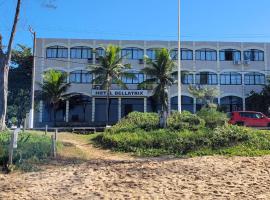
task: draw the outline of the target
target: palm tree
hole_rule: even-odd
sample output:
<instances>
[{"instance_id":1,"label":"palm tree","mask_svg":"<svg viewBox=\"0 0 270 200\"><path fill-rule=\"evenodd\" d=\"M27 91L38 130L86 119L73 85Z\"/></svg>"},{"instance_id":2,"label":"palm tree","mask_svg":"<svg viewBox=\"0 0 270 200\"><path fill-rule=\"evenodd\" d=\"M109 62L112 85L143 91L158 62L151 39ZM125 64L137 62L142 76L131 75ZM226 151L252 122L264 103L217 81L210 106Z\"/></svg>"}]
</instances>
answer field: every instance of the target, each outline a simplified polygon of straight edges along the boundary
<instances>
[{"instance_id":1,"label":"palm tree","mask_svg":"<svg viewBox=\"0 0 270 200\"><path fill-rule=\"evenodd\" d=\"M116 46L110 45L105 49L105 53L104 56L99 56L99 64L91 66L90 65L91 71L91 72L95 77L92 83L95 84L101 85L101 89L106 90L106 111L107 109L106 116L106 125L109 125L110 103L110 95L112 84L115 84L120 86L125 89L127 89L127 88L126 84L122 82L121 77L124 76L133 76L127 72L131 68L130 64L123 64L122 61L124 57L125 56L121 56L121 48Z\"/></svg>"},{"instance_id":2,"label":"palm tree","mask_svg":"<svg viewBox=\"0 0 270 200\"><path fill-rule=\"evenodd\" d=\"M69 87L70 87L70 83L67 83L66 78L67 80L67 74L59 71L54 70L50 70L46 72L45 72L43 76L43 83L39 83L39 84L41 88L41 94L40 98L45 101L52 105L54 116L54 126L56 126L56 112L61 102L68 98L68 96L66 93Z\"/></svg>"},{"instance_id":3,"label":"palm tree","mask_svg":"<svg viewBox=\"0 0 270 200\"><path fill-rule=\"evenodd\" d=\"M145 88L147 88L149 85L154 87L153 97L161 104L160 121L161 128L162 127L166 127L166 122L168 111L168 104L169 100L168 96L168 88L172 85L174 81L172 77L172 71L175 66L175 64L171 58L170 55L169 51L164 48L160 50L157 50L156 55L156 60L152 60L146 57L145 59L146 61L147 67L146 67L142 70L142 74L143 73L150 77L150 78L146 80L142 83L141 82L140 87Z\"/></svg>"}]
</instances>

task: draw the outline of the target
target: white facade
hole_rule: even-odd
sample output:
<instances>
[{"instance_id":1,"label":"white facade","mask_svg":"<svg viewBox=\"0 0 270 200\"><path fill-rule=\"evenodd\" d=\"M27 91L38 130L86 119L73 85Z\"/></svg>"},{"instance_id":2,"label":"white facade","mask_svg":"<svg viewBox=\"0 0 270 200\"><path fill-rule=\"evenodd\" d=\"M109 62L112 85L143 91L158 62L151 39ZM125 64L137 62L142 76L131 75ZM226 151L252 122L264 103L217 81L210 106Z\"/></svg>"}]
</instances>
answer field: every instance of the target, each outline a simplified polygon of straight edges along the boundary
<instances>
[{"instance_id":1,"label":"white facade","mask_svg":"<svg viewBox=\"0 0 270 200\"><path fill-rule=\"evenodd\" d=\"M194 112L200 107L197 102L188 91L189 84L199 84L208 87L215 87L220 91L220 95L216 102L223 104L227 111L234 109L246 109L245 100L249 95L251 91L260 91L265 83L267 77L269 72L270 44L266 43L217 42L181 42L182 54L182 71L188 72L182 80L182 94L184 99L183 108L188 110ZM36 82L42 82L42 74L49 69L59 70L68 73L68 81L72 83L69 92L75 96L81 95L86 103L83 103L83 108L77 109L75 113L73 104L69 100L65 105L65 109L59 116L59 120L67 123L76 122L81 125L80 121L84 121L86 125L91 124L102 124L102 122L97 122L97 118L102 118L103 112L99 111L105 107L103 100L104 96L100 90L89 81L90 77L85 74L89 68L89 64L97 64L96 54L98 49L103 48L110 44L119 46L126 52L132 52L130 58L123 61L126 63L130 63L132 67L132 73L136 73L139 78L139 81L148 78L144 75L140 75L140 70L144 68L145 64L142 60L144 55L152 56L153 49L166 48L172 52L172 58L177 51L177 42L171 41L152 41L90 40L68 39L47 39L37 38L36 63ZM137 91L137 81L126 80L129 90L121 92L119 87L115 85L111 88L115 91L113 95L112 106L112 110L114 122L121 118L129 111L136 110L144 112L151 111L149 101L152 91ZM35 122L36 126L50 123L50 120L44 120L44 102L39 102L40 108L35 115ZM177 83L170 88L171 103L170 108L177 109ZM84 112L83 117L77 117L76 113ZM129 105L137 104L138 103L137 107Z\"/></svg>"}]
</instances>

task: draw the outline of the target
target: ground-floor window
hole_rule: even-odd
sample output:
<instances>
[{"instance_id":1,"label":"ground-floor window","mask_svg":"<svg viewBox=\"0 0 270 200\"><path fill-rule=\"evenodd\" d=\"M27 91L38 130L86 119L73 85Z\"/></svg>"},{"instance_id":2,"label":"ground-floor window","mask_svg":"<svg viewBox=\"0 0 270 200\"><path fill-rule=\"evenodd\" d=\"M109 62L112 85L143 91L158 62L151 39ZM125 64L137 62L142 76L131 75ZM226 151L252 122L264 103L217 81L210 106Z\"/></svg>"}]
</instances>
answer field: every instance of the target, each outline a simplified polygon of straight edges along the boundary
<instances>
[{"instance_id":1,"label":"ground-floor window","mask_svg":"<svg viewBox=\"0 0 270 200\"><path fill-rule=\"evenodd\" d=\"M72 97L69 99L69 122L91 122L92 104L92 98L87 96L81 95L77 95Z\"/></svg>"},{"instance_id":2,"label":"ground-floor window","mask_svg":"<svg viewBox=\"0 0 270 200\"><path fill-rule=\"evenodd\" d=\"M200 111L203 107L204 106L208 103L204 100L200 99L196 99L196 112ZM214 104L218 105L218 98L215 98L213 101Z\"/></svg>"},{"instance_id":3,"label":"ground-floor window","mask_svg":"<svg viewBox=\"0 0 270 200\"><path fill-rule=\"evenodd\" d=\"M192 97L186 96L182 96L181 100L182 104L182 110L188 111L192 113L194 112L194 108L193 107L194 103L194 99ZM178 97L174 97L172 98L171 99L171 110L173 110L177 111L178 109Z\"/></svg>"},{"instance_id":4,"label":"ground-floor window","mask_svg":"<svg viewBox=\"0 0 270 200\"><path fill-rule=\"evenodd\" d=\"M107 99L105 98L96 98L95 101L95 121L96 123L100 123L102 124L106 123L107 119ZM109 123L116 123L118 120L118 99L116 98L110 98L109 103L110 110L109 115Z\"/></svg>"},{"instance_id":5,"label":"ground-floor window","mask_svg":"<svg viewBox=\"0 0 270 200\"><path fill-rule=\"evenodd\" d=\"M144 112L144 99L140 98L136 99L132 98L124 98L122 99L121 100L121 117L125 117L126 116L131 112L137 111L138 112Z\"/></svg>"},{"instance_id":6,"label":"ground-floor window","mask_svg":"<svg viewBox=\"0 0 270 200\"><path fill-rule=\"evenodd\" d=\"M220 99L220 106L222 110L222 111L226 112L239 111L243 110L243 102L242 98L234 96L226 96L228 97L224 97Z\"/></svg>"},{"instance_id":7,"label":"ground-floor window","mask_svg":"<svg viewBox=\"0 0 270 200\"><path fill-rule=\"evenodd\" d=\"M61 102L57 107L56 110L54 110L52 104L48 103L45 102L43 105L43 112L42 116L43 122L64 122L65 120L65 102Z\"/></svg>"}]
</instances>

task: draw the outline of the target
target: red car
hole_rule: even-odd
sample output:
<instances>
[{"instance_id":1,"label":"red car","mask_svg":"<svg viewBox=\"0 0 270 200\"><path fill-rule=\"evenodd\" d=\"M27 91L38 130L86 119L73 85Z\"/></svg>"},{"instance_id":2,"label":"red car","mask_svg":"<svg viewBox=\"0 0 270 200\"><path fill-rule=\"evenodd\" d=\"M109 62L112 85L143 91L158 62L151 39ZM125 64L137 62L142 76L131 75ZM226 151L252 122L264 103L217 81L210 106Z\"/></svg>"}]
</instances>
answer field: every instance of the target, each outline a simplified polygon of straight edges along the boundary
<instances>
[{"instance_id":1,"label":"red car","mask_svg":"<svg viewBox=\"0 0 270 200\"><path fill-rule=\"evenodd\" d=\"M230 114L230 118L229 123L235 125L245 126L256 127L270 127L270 118L269 118L262 113L258 112L250 111L236 111L231 113Z\"/></svg>"}]
</instances>

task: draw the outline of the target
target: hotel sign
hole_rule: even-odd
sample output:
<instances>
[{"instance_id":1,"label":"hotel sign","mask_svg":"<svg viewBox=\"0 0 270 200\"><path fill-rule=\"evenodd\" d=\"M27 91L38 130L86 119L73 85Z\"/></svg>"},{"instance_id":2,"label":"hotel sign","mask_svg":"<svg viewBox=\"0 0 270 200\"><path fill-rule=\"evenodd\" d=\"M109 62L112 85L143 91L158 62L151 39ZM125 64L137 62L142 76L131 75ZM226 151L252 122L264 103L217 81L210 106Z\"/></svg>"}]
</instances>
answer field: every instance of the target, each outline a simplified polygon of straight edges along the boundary
<instances>
[{"instance_id":1,"label":"hotel sign","mask_svg":"<svg viewBox=\"0 0 270 200\"><path fill-rule=\"evenodd\" d=\"M148 91L146 90L111 90L110 92L110 96L125 97L144 97L148 96ZM103 97L107 96L107 92L104 90L92 90L92 96Z\"/></svg>"}]
</instances>

